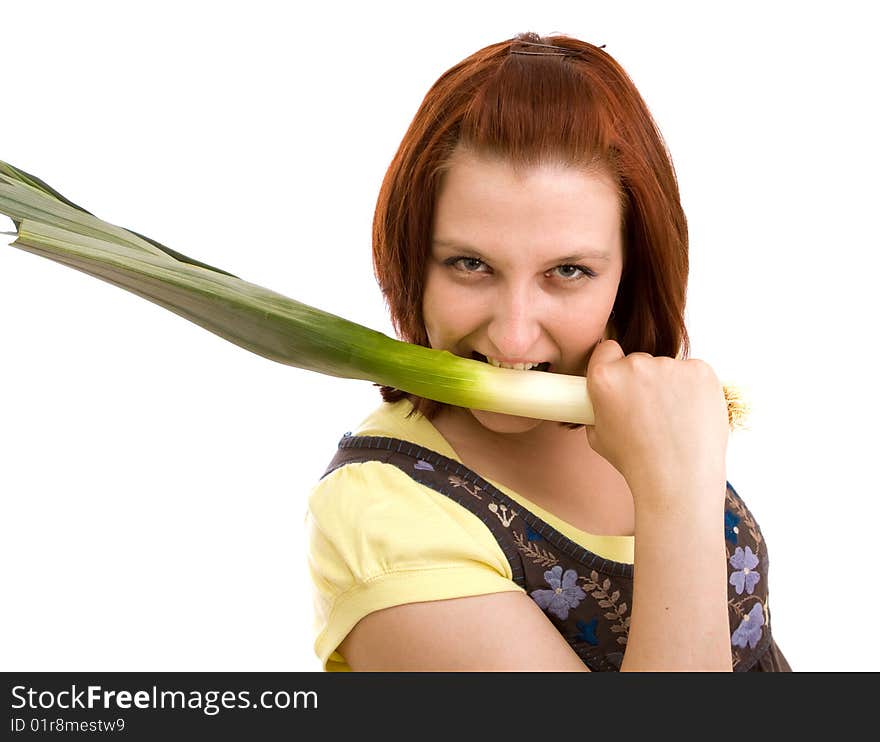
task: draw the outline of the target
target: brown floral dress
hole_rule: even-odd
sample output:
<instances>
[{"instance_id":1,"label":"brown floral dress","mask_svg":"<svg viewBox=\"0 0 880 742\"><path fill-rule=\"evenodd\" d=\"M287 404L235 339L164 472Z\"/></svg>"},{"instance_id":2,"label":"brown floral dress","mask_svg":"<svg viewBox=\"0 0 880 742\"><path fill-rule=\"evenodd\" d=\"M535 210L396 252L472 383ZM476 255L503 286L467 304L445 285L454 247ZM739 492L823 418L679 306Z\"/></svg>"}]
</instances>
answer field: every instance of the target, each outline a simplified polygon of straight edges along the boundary
<instances>
[{"instance_id":1,"label":"brown floral dress","mask_svg":"<svg viewBox=\"0 0 880 742\"><path fill-rule=\"evenodd\" d=\"M510 564L513 580L532 598L591 671L619 671L626 647L631 615L634 565L608 560L583 548L511 499L463 464L430 450L396 438L377 436L353 436L348 433L340 441L337 452L322 478L345 464L378 461L396 466L418 482L450 498L479 517L491 531ZM729 576L728 605L733 666L734 671L792 671L772 636L768 600L768 554L758 523L728 481L724 521Z\"/></svg>"}]
</instances>

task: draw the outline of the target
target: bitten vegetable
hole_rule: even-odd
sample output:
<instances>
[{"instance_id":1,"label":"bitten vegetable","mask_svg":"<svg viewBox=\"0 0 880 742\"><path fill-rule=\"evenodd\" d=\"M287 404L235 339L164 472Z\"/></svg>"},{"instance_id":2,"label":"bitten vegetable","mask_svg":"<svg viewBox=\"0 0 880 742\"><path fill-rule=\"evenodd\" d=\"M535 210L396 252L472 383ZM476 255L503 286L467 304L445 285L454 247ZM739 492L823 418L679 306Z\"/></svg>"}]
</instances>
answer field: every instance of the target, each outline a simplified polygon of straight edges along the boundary
<instances>
[{"instance_id":1,"label":"bitten vegetable","mask_svg":"<svg viewBox=\"0 0 880 742\"><path fill-rule=\"evenodd\" d=\"M139 295L256 354L284 364L336 377L366 380L453 405L553 421L594 424L594 413L583 376L505 369L440 351L398 341L378 332L294 300L179 253L139 233L107 223L73 203L39 179L0 160L0 212L13 219L18 237L11 245L64 264ZM736 388L725 387L731 429L741 426L747 409Z\"/></svg>"}]
</instances>

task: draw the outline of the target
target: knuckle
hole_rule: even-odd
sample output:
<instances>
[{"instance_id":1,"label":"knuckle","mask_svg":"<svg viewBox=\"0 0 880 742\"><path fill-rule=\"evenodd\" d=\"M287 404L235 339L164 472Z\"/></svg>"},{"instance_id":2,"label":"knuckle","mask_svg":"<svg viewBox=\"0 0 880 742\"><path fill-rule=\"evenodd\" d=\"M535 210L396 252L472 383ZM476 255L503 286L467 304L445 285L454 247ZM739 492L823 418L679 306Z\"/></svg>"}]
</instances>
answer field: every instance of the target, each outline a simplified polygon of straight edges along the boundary
<instances>
[{"instance_id":1,"label":"knuckle","mask_svg":"<svg viewBox=\"0 0 880 742\"><path fill-rule=\"evenodd\" d=\"M603 387L607 386L610 380L612 372L608 365L601 365L591 369L588 379L591 384L595 384Z\"/></svg>"},{"instance_id":2,"label":"knuckle","mask_svg":"<svg viewBox=\"0 0 880 742\"><path fill-rule=\"evenodd\" d=\"M710 365L701 359L688 359L685 363L689 364L694 371L704 377L714 377L714 371Z\"/></svg>"},{"instance_id":3,"label":"knuckle","mask_svg":"<svg viewBox=\"0 0 880 742\"><path fill-rule=\"evenodd\" d=\"M692 359L687 361L693 370L694 376L697 381L720 392L722 388L721 382L711 365L700 359Z\"/></svg>"},{"instance_id":4,"label":"knuckle","mask_svg":"<svg viewBox=\"0 0 880 742\"><path fill-rule=\"evenodd\" d=\"M631 369L635 371L643 373L651 366L651 362L653 358L650 354L639 352L635 352L626 357Z\"/></svg>"}]
</instances>

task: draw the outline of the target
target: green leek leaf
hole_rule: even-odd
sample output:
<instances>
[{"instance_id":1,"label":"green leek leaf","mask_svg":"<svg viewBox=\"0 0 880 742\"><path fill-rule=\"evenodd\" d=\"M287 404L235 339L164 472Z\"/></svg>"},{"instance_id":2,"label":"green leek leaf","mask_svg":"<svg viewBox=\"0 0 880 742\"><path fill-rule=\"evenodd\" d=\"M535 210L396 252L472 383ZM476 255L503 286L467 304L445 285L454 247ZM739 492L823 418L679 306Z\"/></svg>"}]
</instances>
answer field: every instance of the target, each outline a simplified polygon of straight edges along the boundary
<instances>
[{"instance_id":1,"label":"green leek leaf","mask_svg":"<svg viewBox=\"0 0 880 742\"><path fill-rule=\"evenodd\" d=\"M440 351L398 341L378 332L304 304L186 256L136 232L107 223L67 199L38 178L0 160L0 212L13 219L18 237L11 245L71 267L139 295L195 323L237 345L276 362L332 376L370 381L452 405L554 421L593 424L594 415L583 376L503 369Z\"/></svg>"}]
</instances>

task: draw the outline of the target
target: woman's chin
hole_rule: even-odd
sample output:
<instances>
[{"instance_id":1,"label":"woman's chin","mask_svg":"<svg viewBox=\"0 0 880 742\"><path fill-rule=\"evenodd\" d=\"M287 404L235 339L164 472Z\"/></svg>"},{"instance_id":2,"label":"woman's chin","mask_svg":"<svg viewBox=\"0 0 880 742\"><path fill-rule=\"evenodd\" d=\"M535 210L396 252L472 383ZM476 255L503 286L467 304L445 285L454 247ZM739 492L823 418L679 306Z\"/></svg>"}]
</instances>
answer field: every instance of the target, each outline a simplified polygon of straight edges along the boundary
<instances>
[{"instance_id":1,"label":"woman's chin","mask_svg":"<svg viewBox=\"0 0 880 742\"><path fill-rule=\"evenodd\" d=\"M470 409L471 415L485 428L495 433L506 434L522 433L530 431L542 424L543 420L473 409Z\"/></svg>"}]
</instances>

